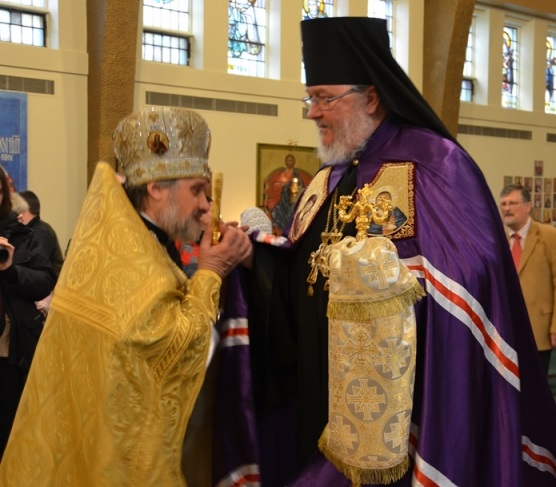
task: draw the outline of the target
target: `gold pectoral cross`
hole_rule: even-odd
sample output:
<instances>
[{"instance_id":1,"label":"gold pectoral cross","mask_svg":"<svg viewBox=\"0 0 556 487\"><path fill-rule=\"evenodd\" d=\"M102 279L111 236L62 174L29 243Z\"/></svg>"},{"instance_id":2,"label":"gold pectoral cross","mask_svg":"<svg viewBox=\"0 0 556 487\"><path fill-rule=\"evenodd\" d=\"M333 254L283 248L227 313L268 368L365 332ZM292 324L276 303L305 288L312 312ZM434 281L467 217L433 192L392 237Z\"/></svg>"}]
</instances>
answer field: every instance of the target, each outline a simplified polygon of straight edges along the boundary
<instances>
[{"instance_id":1,"label":"gold pectoral cross","mask_svg":"<svg viewBox=\"0 0 556 487\"><path fill-rule=\"evenodd\" d=\"M321 238L322 242L317 250L311 253L308 262L311 268L307 281L309 285L307 295L313 297L314 293L313 286L316 282L319 272L326 278L324 285L324 291L329 290L329 278L330 274L329 259L332 245L339 243L343 236L343 229L346 222L352 220L345 220L341 219L341 212L351 205L352 196L338 196L338 189L336 189L332 197L332 201L329 210L325 231L321 233ZM338 228L339 220L342 224ZM340 200L340 204L334 202Z\"/></svg>"},{"instance_id":2,"label":"gold pectoral cross","mask_svg":"<svg viewBox=\"0 0 556 487\"><path fill-rule=\"evenodd\" d=\"M314 291L313 286L316 282L318 276L319 268L319 263L321 259L321 255L324 250L324 244L322 243L316 251L311 252L308 263L311 265L311 269L306 281L309 283L307 294L311 297L314 295Z\"/></svg>"},{"instance_id":3,"label":"gold pectoral cross","mask_svg":"<svg viewBox=\"0 0 556 487\"><path fill-rule=\"evenodd\" d=\"M313 286L316 282L319 272L327 279L324 285L324 290L329 290L329 276L330 272L329 263L329 257L331 245L339 242L342 237L342 232L323 232L321 235L322 242L317 250L311 253L308 262L311 266L311 270L307 279L309 284L308 291L308 296L314 296L314 291Z\"/></svg>"},{"instance_id":4,"label":"gold pectoral cross","mask_svg":"<svg viewBox=\"0 0 556 487\"><path fill-rule=\"evenodd\" d=\"M335 244L339 242L343 236L343 232L324 232L320 234L324 245L331 245Z\"/></svg>"}]
</instances>

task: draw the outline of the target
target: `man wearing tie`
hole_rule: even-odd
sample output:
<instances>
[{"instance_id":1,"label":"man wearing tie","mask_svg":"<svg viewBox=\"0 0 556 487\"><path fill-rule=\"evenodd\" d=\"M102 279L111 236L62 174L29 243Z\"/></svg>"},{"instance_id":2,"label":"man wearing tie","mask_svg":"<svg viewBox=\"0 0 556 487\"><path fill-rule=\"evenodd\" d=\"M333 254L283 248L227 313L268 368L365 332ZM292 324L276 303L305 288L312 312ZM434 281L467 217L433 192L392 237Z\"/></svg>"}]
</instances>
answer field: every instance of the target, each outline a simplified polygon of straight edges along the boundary
<instances>
[{"instance_id":1,"label":"man wearing tie","mask_svg":"<svg viewBox=\"0 0 556 487\"><path fill-rule=\"evenodd\" d=\"M500 194L500 208L503 221L508 231L508 236L513 258L519 277L533 332L541 360L547 375L549 367L552 348L556 348L556 229L551 225L542 224L531 220L530 213L532 208L530 192L524 186L517 184L505 186Z\"/></svg>"}]
</instances>

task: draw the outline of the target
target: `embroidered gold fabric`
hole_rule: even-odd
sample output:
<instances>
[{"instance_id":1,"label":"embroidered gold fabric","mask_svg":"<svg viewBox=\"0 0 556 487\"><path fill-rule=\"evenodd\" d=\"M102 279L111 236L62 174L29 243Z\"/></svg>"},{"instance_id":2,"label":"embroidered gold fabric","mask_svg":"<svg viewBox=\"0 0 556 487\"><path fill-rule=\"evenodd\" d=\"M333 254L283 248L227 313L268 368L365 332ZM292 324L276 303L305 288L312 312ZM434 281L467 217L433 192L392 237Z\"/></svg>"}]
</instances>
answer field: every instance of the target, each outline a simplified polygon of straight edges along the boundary
<instances>
[{"instance_id":1,"label":"embroidered gold fabric","mask_svg":"<svg viewBox=\"0 0 556 487\"><path fill-rule=\"evenodd\" d=\"M415 174L414 163L408 162L384 163L375 177L367 186L364 197L366 203L370 204L369 220L370 224L367 229L367 236L386 236L394 240L415 236L415 217L414 184Z\"/></svg>"},{"instance_id":2,"label":"embroidered gold fabric","mask_svg":"<svg viewBox=\"0 0 556 487\"><path fill-rule=\"evenodd\" d=\"M162 107L150 107L142 111L133 113L120 121L113 135L115 153L125 175L132 184L139 185L151 181L189 177L210 178L210 170L208 164L208 158L211 142L211 133L205 120L196 112L182 108Z\"/></svg>"},{"instance_id":3,"label":"embroidered gold fabric","mask_svg":"<svg viewBox=\"0 0 556 487\"><path fill-rule=\"evenodd\" d=\"M408 468L408 441L411 416L416 347L416 328L413 304L425 294L412 273L399 261L396 248L390 240L384 237L368 238L363 240L347 237L331 247L329 265L330 270L328 315L329 321L329 421L319 441L319 447L327 458L356 486L368 483L391 483L402 477Z\"/></svg>"},{"instance_id":4,"label":"embroidered gold fabric","mask_svg":"<svg viewBox=\"0 0 556 487\"><path fill-rule=\"evenodd\" d=\"M144 486L185 487L180 465L182 444L186 426L204 377L212 319L216 319L221 280L213 271L199 270L190 282L147 229L132 206L108 164L99 163L86 198L54 295L51 309L32 366L0 470L0 485L70 487L99 486L129 487Z\"/></svg>"},{"instance_id":5,"label":"embroidered gold fabric","mask_svg":"<svg viewBox=\"0 0 556 487\"><path fill-rule=\"evenodd\" d=\"M305 232L315 217L328 195L328 181L332 168L328 167L323 169L316 174L300 197L300 200L296 207L292 222L292 226L288 237L292 242L296 242Z\"/></svg>"},{"instance_id":6,"label":"embroidered gold fabric","mask_svg":"<svg viewBox=\"0 0 556 487\"><path fill-rule=\"evenodd\" d=\"M393 239L407 238L415 235L414 172L414 164L409 162L384 163L372 181L357 189L350 195L338 195L338 187L333 194L325 231L321 233L322 242L318 249L312 252L308 262L311 267L307 280L309 297L314 295L313 287L317 280L319 273L328 279L330 246L340 241L343 236L343 225L354 220L357 232L356 239L362 240L368 237L383 236ZM327 193L328 175L321 171L313 180L308 189L312 188L308 195L304 194L294 219L290 240L296 242L307 228ZM328 291L328 281L325 281L324 289ZM311 197L317 204L311 205ZM303 210L308 207L310 212Z\"/></svg>"}]
</instances>

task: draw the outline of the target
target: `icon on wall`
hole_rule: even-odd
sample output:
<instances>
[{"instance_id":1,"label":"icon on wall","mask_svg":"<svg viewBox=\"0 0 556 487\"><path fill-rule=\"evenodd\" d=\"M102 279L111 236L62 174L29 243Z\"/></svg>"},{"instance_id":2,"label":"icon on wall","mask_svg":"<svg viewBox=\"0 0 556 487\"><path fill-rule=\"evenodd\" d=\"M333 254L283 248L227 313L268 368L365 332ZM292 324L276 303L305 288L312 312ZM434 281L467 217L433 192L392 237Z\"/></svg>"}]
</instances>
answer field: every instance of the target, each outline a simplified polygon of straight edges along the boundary
<instances>
[{"instance_id":1,"label":"icon on wall","mask_svg":"<svg viewBox=\"0 0 556 487\"><path fill-rule=\"evenodd\" d=\"M273 234L281 235L290 218L299 197L319 168L321 163L313 147L301 147L293 145L280 145L258 144L257 177L257 205L265 211L273 223Z\"/></svg>"}]
</instances>

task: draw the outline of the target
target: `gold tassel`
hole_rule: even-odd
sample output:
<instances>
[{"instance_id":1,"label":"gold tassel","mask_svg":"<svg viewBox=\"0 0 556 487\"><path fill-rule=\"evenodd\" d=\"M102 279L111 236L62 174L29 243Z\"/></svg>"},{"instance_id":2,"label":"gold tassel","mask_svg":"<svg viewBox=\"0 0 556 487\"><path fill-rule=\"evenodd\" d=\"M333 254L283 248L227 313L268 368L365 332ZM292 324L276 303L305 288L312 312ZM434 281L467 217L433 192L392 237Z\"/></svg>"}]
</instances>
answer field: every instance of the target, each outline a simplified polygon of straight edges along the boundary
<instances>
[{"instance_id":1,"label":"gold tassel","mask_svg":"<svg viewBox=\"0 0 556 487\"><path fill-rule=\"evenodd\" d=\"M318 447L326 458L344 475L353 483L353 487L360 487L364 484L378 484L387 485L398 481L406 474L410 464L408 456L405 456L401 463L385 469L363 469L348 465L337 458L327 449L327 430L326 427L318 442Z\"/></svg>"},{"instance_id":2,"label":"gold tassel","mask_svg":"<svg viewBox=\"0 0 556 487\"><path fill-rule=\"evenodd\" d=\"M414 304L422 297L426 295L420 284L416 283L416 285L412 287L403 294L388 299L375 302L354 302L330 301L328 305L327 315L329 319L334 319L350 321L369 322L376 319L398 314Z\"/></svg>"}]
</instances>

